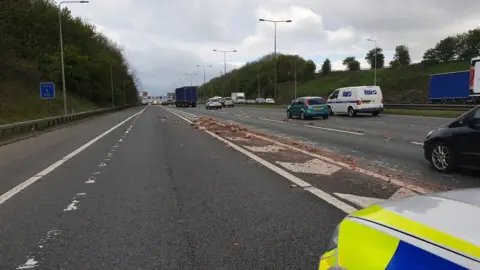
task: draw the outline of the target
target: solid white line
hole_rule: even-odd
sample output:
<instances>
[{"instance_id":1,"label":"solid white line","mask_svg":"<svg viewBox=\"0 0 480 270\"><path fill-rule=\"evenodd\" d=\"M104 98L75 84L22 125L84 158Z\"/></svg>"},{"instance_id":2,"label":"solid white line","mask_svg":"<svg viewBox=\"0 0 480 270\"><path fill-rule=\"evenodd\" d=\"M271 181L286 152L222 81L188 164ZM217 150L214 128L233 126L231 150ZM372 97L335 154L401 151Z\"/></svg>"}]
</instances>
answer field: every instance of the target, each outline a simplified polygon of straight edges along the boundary
<instances>
[{"instance_id":1,"label":"solid white line","mask_svg":"<svg viewBox=\"0 0 480 270\"><path fill-rule=\"evenodd\" d=\"M233 143L207 130L205 130L206 133L219 140L225 143L232 148L238 151L261 164L262 165L280 175L285 178L299 187L303 188L321 199L343 211L346 213L350 213L356 211L357 209L345 203L331 195L315 187L301 179L282 169L248 151ZM171 111L168 111L173 114L179 117L191 124L193 122L182 116Z\"/></svg>"},{"instance_id":2,"label":"solid white line","mask_svg":"<svg viewBox=\"0 0 480 270\"><path fill-rule=\"evenodd\" d=\"M418 145L422 145L423 147L423 143L421 142L410 142L413 144Z\"/></svg>"},{"instance_id":3,"label":"solid white line","mask_svg":"<svg viewBox=\"0 0 480 270\"><path fill-rule=\"evenodd\" d=\"M10 190L0 196L0 205L40 179L64 163L84 150L88 147L107 135L134 117L141 114L147 108L146 106L143 110L129 117L120 123L111 128L85 144L64 157L60 160L54 163L35 175L31 177L22 183L16 186Z\"/></svg>"},{"instance_id":4,"label":"solid white line","mask_svg":"<svg viewBox=\"0 0 480 270\"><path fill-rule=\"evenodd\" d=\"M329 128L316 126L309 125L305 125L303 126L313 128L320 129L330 131L345 133L350 134L362 136L365 134L363 133L353 132L342 130Z\"/></svg>"},{"instance_id":5,"label":"solid white line","mask_svg":"<svg viewBox=\"0 0 480 270\"><path fill-rule=\"evenodd\" d=\"M284 124L285 124L287 123L282 121L269 119L263 118L259 118L257 119L267 121L274 122Z\"/></svg>"}]
</instances>

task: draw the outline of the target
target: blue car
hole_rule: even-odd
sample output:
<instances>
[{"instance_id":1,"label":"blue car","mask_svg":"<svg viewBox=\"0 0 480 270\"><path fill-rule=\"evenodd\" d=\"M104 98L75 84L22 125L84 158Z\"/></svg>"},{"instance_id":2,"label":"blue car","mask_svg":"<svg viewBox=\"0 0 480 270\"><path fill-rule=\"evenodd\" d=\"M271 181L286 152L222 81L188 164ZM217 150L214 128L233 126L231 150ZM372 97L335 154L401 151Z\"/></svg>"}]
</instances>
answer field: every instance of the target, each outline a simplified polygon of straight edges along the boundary
<instances>
[{"instance_id":1,"label":"blue car","mask_svg":"<svg viewBox=\"0 0 480 270\"><path fill-rule=\"evenodd\" d=\"M290 119L294 117L298 117L303 120L316 117L321 117L324 119L328 119L329 115L328 105L326 103L325 99L321 97L299 97L290 104L287 109L287 118Z\"/></svg>"}]
</instances>

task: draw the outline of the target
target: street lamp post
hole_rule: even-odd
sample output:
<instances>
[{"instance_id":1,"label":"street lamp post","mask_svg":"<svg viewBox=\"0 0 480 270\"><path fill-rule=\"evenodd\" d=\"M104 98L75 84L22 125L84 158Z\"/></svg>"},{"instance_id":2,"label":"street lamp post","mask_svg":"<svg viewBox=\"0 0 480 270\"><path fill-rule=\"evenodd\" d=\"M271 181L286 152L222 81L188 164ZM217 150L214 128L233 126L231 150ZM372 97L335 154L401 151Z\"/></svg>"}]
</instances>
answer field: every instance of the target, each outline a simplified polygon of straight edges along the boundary
<instances>
[{"instance_id":1,"label":"street lamp post","mask_svg":"<svg viewBox=\"0 0 480 270\"><path fill-rule=\"evenodd\" d=\"M370 41L375 43L375 55L374 62L375 60L374 67L374 84L376 87L376 80L377 64L377 56L378 50L377 41L372 39L367 39L367 41Z\"/></svg>"},{"instance_id":2,"label":"street lamp post","mask_svg":"<svg viewBox=\"0 0 480 270\"><path fill-rule=\"evenodd\" d=\"M229 52L237 52L237 50L219 50L215 49L212 51L216 52L220 52L224 53L224 77L226 74L226 54ZM222 98L224 95L224 88L222 85Z\"/></svg>"},{"instance_id":3,"label":"street lamp post","mask_svg":"<svg viewBox=\"0 0 480 270\"><path fill-rule=\"evenodd\" d=\"M63 1L58 4L59 12L58 17L59 15L59 27L60 41L61 61L62 81L63 94L64 104L64 114L68 114L67 109L66 90L65 74L64 63L63 40L62 25L61 15L62 11L61 6L63 4L76 3L80 3L84 4L85 3L89 3L89 1L85 1L81 0L83 1Z\"/></svg>"},{"instance_id":4,"label":"street lamp post","mask_svg":"<svg viewBox=\"0 0 480 270\"><path fill-rule=\"evenodd\" d=\"M292 20L272 20L264 19L260 18L259 21L264 22L270 22L274 23L274 98L276 98L277 86L277 67L276 48L276 35L277 23L283 23L281 22L288 23L292 22Z\"/></svg>"},{"instance_id":5,"label":"street lamp post","mask_svg":"<svg viewBox=\"0 0 480 270\"><path fill-rule=\"evenodd\" d=\"M204 82L203 87L205 87L206 81L206 68L211 67L213 66L211 65L197 65L197 67L199 67L203 68L204 74L203 73L204 77ZM206 97L205 92L204 94L204 100Z\"/></svg>"}]
</instances>

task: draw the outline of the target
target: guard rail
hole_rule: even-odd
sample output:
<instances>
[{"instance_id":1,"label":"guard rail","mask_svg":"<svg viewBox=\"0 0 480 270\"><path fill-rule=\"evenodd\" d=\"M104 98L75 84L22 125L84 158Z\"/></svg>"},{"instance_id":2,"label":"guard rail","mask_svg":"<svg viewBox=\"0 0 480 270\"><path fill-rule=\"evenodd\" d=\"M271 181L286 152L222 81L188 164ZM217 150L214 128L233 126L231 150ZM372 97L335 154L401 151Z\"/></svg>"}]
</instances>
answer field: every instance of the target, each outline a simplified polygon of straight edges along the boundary
<instances>
[{"instance_id":1,"label":"guard rail","mask_svg":"<svg viewBox=\"0 0 480 270\"><path fill-rule=\"evenodd\" d=\"M12 123L13 124L0 125L0 139L5 137L10 136L16 133L23 133L35 131L44 129L50 127L52 127L75 121L83 118L87 118L93 116L101 114L115 111L127 108L133 106L123 106L121 107L111 108L105 109L101 109L83 112L39 119L22 122Z\"/></svg>"}]
</instances>

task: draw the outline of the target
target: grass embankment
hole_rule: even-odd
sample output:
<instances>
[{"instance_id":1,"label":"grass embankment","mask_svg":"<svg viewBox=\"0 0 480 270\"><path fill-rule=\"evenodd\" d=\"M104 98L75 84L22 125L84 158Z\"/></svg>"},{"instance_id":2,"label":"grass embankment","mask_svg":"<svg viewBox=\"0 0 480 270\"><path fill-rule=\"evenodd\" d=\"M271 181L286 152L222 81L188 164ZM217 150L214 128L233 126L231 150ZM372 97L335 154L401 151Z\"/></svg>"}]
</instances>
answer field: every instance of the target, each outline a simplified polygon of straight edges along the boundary
<instances>
[{"instance_id":1,"label":"grass embankment","mask_svg":"<svg viewBox=\"0 0 480 270\"><path fill-rule=\"evenodd\" d=\"M419 63L410 66L393 69L388 68L382 69L377 69L377 84L381 87L384 97L385 103L426 103L428 99L428 92L429 78L431 74L460 71L469 69L469 63L465 61L453 61L451 62L429 65ZM327 97L334 89L342 87L351 86L374 85L374 70L362 70L360 71L343 71L333 72L325 76L321 76L313 80L297 85L297 96L308 96L313 95ZM291 82L277 84L278 94L277 102L286 103L294 97L294 84Z\"/></svg>"},{"instance_id":2,"label":"grass embankment","mask_svg":"<svg viewBox=\"0 0 480 270\"><path fill-rule=\"evenodd\" d=\"M383 114L402 115L415 116L438 117L449 118L454 118L459 116L465 112L461 111L452 111L430 110L418 110L396 109L385 109ZM288 105L268 104L238 104L237 106L253 107L260 108L268 108L285 109Z\"/></svg>"},{"instance_id":3,"label":"grass embankment","mask_svg":"<svg viewBox=\"0 0 480 270\"><path fill-rule=\"evenodd\" d=\"M42 118L61 115L64 114L63 97L62 91L57 86L55 99L49 101L40 99L39 89L30 89L21 84L4 82L0 84L0 125L5 124ZM73 106L74 112L80 112L98 109L98 106L87 100L77 96L71 95L67 95L67 102L70 114Z\"/></svg>"}]
</instances>

